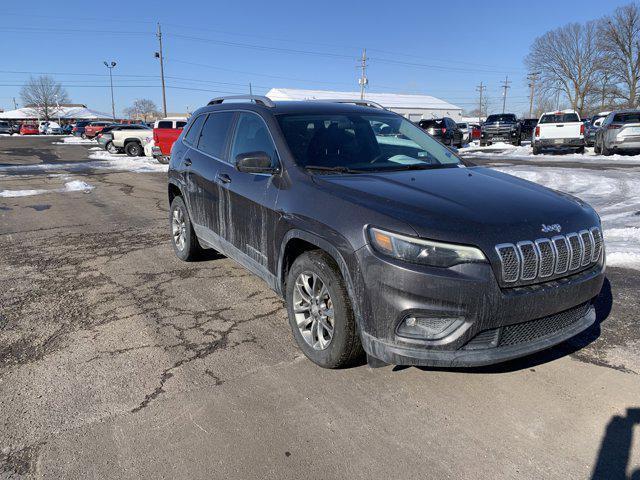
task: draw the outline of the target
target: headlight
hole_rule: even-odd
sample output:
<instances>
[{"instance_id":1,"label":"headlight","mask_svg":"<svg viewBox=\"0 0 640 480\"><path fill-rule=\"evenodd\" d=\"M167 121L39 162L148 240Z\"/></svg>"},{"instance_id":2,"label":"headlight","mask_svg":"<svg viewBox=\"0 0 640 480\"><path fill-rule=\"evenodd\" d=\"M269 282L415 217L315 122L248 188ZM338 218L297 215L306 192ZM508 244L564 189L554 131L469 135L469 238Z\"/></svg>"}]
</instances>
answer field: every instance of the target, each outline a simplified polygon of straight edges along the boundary
<instances>
[{"instance_id":1,"label":"headlight","mask_svg":"<svg viewBox=\"0 0 640 480\"><path fill-rule=\"evenodd\" d=\"M369 234L373 248L383 254L412 263L441 267L450 267L461 263L486 262L486 256L477 248L469 246L444 243L402 235L381 230L377 228L369 228Z\"/></svg>"}]
</instances>

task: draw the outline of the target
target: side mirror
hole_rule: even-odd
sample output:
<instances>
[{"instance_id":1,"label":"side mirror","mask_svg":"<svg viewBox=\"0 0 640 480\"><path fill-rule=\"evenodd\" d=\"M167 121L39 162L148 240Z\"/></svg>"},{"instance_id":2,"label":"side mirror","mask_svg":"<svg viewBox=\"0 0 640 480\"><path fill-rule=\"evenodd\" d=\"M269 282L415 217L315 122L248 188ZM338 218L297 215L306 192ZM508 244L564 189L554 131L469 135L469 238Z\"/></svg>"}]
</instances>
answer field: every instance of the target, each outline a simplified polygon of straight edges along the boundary
<instances>
[{"instance_id":1,"label":"side mirror","mask_svg":"<svg viewBox=\"0 0 640 480\"><path fill-rule=\"evenodd\" d=\"M256 151L254 152L248 152L237 155L235 159L235 166L238 171L248 173L253 173L274 174L279 170L273 166L271 157L265 151Z\"/></svg>"}]
</instances>

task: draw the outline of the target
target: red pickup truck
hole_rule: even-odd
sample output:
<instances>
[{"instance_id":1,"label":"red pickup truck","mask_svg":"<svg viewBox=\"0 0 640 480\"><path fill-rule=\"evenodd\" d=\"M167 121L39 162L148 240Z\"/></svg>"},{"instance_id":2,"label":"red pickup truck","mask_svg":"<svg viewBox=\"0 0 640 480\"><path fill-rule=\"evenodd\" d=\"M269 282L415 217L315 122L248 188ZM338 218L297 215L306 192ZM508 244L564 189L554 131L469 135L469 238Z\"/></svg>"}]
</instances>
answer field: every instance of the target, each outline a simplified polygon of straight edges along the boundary
<instances>
[{"instance_id":1,"label":"red pickup truck","mask_svg":"<svg viewBox=\"0 0 640 480\"><path fill-rule=\"evenodd\" d=\"M100 133L105 126L113 124L115 122L105 121L95 121L85 126L84 132L81 138L88 138L90 139L96 137L98 133Z\"/></svg>"},{"instance_id":2,"label":"red pickup truck","mask_svg":"<svg viewBox=\"0 0 640 480\"><path fill-rule=\"evenodd\" d=\"M157 159L160 163L168 163L172 146L181 133L187 122L187 118L183 117L170 117L156 121L154 125L153 134L154 144L152 148L152 156Z\"/></svg>"}]
</instances>

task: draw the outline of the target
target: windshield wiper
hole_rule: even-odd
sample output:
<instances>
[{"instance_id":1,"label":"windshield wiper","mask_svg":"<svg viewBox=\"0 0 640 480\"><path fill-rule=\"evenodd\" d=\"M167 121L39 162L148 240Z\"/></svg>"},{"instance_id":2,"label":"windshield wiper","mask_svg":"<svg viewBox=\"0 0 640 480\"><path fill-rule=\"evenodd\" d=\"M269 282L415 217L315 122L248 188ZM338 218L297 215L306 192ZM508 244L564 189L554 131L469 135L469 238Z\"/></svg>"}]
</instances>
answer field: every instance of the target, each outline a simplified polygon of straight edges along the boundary
<instances>
[{"instance_id":1,"label":"windshield wiper","mask_svg":"<svg viewBox=\"0 0 640 480\"><path fill-rule=\"evenodd\" d=\"M344 166L332 166L310 165L306 165L305 168L311 170L326 171L340 173L362 173L365 171L363 170L352 169Z\"/></svg>"},{"instance_id":2,"label":"windshield wiper","mask_svg":"<svg viewBox=\"0 0 640 480\"><path fill-rule=\"evenodd\" d=\"M388 168L381 168L377 171L395 171L418 170L423 170L443 168L447 168L451 166L457 166L457 164L410 164L406 165L401 165L395 166Z\"/></svg>"}]
</instances>

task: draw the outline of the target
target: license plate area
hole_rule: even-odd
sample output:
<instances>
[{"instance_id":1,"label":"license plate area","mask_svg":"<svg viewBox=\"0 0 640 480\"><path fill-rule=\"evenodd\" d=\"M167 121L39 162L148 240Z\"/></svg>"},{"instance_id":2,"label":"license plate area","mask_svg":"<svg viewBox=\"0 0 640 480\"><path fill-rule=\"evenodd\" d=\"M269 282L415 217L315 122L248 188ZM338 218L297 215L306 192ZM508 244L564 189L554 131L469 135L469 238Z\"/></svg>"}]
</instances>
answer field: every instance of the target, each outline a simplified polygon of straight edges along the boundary
<instances>
[{"instance_id":1,"label":"license plate area","mask_svg":"<svg viewBox=\"0 0 640 480\"><path fill-rule=\"evenodd\" d=\"M564 140L562 139L554 139L553 143L556 145L560 145L564 143Z\"/></svg>"}]
</instances>

